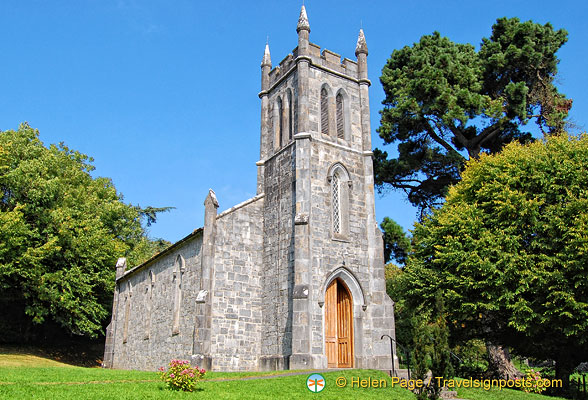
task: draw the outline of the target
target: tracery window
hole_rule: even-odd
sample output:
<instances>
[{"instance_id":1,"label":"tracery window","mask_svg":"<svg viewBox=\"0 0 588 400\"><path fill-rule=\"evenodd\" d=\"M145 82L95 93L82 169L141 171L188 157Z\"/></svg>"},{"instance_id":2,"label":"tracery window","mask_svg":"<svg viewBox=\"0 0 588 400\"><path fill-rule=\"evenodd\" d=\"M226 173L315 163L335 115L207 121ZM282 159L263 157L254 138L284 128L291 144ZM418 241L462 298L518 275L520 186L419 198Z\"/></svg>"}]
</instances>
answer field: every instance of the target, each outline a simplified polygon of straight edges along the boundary
<instances>
[{"instance_id":1,"label":"tracery window","mask_svg":"<svg viewBox=\"0 0 588 400\"><path fill-rule=\"evenodd\" d=\"M350 197L351 191L351 182L349 174L345 167L340 163L335 163L329 170L327 177L330 187L331 224L331 230L333 239L342 240L349 240Z\"/></svg>"},{"instance_id":2,"label":"tracery window","mask_svg":"<svg viewBox=\"0 0 588 400\"><path fill-rule=\"evenodd\" d=\"M340 191L340 180L338 171L336 171L332 178L331 182L332 190L332 210L333 232L337 234L341 234L341 228Z\"/></svg>"}]
</instances>

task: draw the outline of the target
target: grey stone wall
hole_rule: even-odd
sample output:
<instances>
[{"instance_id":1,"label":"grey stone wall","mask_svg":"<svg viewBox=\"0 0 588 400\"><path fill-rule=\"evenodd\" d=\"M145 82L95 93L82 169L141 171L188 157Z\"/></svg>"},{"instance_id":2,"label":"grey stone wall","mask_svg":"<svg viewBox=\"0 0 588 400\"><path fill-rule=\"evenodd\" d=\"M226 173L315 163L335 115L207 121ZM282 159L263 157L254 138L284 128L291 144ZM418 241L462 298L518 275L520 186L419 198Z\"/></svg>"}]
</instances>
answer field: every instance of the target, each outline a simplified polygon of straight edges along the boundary
<instances>
[{"instance_id":1,"label":"grey stone wall","mask_svg":"<svg viewBox=\"0 0 588 400\"><path fill-rule=\"evenodd\" d=\"M199 234L186 241L169 252L136 270L129 270L117 283L119 290L115 318L110 325L113 330L114 356L112 363L113 368L155 370L161 366L166 366L171 359L178 358L189 359L192 352L195 299L199 289L200 253L203 237ZM182 275L179 334L173 334L174 296L174 270L178 254L182 256L185 262L185 269ZM126 342L123 343L125 318L128 318L128 328ZM149 307L149 290L152 290L151 307ZM155 277L152 287L150 273ZM129 303L127 316L127 302Z\"/></svg>"},{"instance_id":2,"label":"grey stone wall","mask_svg":"<svg viewBox=\"0 0 588 400\"><path fill-rule=\"evenodd\" d=\"M292 339L291 335L292 327L292 307L291 296L293 288L292 268L294 247L293 240L293 216L295 203L294 192L295 143L292 142L265 162L265 195L263 209L264 232L263 243L263 276L262 280L263 290L262 296L263 332L261 343L261 354L265 356L287 356L291 354Z\"/></svg>"},{"instance_id":3,"label":"grey stone wall","mask_svg":"<svg viewBox=\"0 0 588 400\"><path fill-rule=\"evenodd\" d=\"M217 221L215 245L215 258L212 300L212 341L211 352L213 369L228 371L253 370L257 369L258 357L261 352L262 310L263 220L264 196L257 196L242 206L237 206L218 216Z\"/></svg>"}]
</instances>

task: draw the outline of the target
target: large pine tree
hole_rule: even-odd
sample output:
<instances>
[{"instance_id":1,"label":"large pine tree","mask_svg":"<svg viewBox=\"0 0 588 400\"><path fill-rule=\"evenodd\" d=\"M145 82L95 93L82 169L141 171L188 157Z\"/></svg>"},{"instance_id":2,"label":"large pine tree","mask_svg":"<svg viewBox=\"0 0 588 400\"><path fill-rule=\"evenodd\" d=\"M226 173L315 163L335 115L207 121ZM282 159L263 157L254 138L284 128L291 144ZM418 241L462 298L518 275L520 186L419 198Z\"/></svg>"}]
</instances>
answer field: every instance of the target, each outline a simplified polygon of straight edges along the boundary
<instances>
[{"instance_id":1,"label":"large pine tree","mask_svg":"<svg viewBox=\"0 0 588 400\"><path fill-rule=\"evenodd\" d=\"M381 125L378 132L387 144L398 143L398 157L389 159L387 152L375 149L375 182L381 189L387 186L405 191L410 202L424 211L442 202L449 186L459 181L465 160L478 157L480 153L495 153L511 141L528 142L533 138L524 125L533 120L544 133L561 130L571 105L554 85L558 61L556 53L567 40L567 32L561 29L556 31L549 23L542 25L531 21L521 22L516 18L501 18L492 26L492 36L483 39L478 52L472 45L455 43L437 32L422 37L418 43L394 51L383 70L381 80L385 93L384 108L381 112Z\"/></svg>"}]
</instances>

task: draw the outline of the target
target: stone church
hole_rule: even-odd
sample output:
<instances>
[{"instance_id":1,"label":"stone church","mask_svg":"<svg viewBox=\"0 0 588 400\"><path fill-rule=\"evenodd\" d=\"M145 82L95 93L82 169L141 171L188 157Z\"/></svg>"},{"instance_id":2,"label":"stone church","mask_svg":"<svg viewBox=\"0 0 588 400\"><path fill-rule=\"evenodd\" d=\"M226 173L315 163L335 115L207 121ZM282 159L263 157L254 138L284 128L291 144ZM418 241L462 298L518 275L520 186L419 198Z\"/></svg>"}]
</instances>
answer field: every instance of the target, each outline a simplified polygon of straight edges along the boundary
<instances>
[{"instance_id":1,"label":"stone church","mask_svg":"<svg viewBox=\"0 0 588 400\"><path fill-rule=\"evenodd\" d=\"M368 50L363 31L359 32L354 61L309 42L310 25L303 5L297 25L298 46L273 69L268 44L261 63L261 116L260 159L257 163L257 195L219 214L216 195L211 189L204 202L205 212L204 225L141 265L128 269L124 257L117 262L112 320L107 330L104 366L112 368L154 370L176 358L187 359L206 369L230 371L288 369L359 368L391 369L390 342L383 335L394 337L394 304L385 291L382 235L376 223L367 70Z\"/></svg>"}]
</instances>

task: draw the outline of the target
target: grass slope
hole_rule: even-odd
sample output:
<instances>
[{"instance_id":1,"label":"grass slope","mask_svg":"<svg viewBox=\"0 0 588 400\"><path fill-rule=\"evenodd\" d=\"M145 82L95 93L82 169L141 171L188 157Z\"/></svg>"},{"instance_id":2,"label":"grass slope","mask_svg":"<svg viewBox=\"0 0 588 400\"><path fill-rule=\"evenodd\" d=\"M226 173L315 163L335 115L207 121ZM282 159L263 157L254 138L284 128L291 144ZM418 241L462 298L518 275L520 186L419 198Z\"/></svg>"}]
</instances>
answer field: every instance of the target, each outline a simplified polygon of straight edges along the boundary
<instances>
[{"instance_id":1,"label":"grass slope","mask_svg":"<svg viewBox=\"0 0 588 400\"><path fill-rule=\"evenodd\" d=\"M71 365L67 364L43 357L38 356L29 354L0 354L0 368L5 367L15 368L18 367L71 367Z\"/></svg>"}]
</instances>

